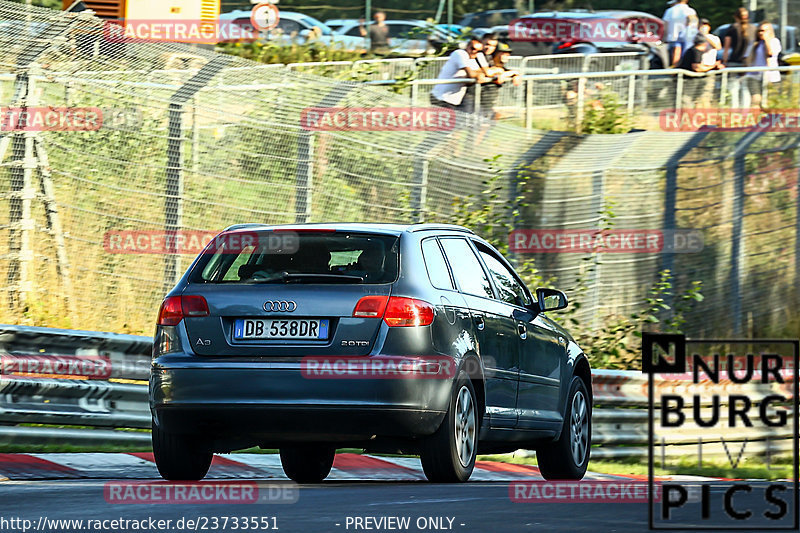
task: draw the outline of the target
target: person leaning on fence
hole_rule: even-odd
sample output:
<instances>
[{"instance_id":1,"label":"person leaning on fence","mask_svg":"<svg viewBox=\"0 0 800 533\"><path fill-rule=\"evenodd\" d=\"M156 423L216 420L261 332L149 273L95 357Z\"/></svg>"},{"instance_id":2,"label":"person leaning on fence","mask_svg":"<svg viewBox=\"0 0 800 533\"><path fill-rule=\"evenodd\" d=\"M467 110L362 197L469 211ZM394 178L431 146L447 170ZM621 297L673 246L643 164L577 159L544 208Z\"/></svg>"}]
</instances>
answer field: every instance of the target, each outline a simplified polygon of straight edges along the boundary
<instances>
[{"instance_id":1,"label":"person leaning on fence","mask_svg":"<svg viewBox=\"0 0 800 533\"><path fill-rule=\"evenodd\" d=\"M771 23L764 21L758 25L755 41L751 52L746 59L746 65L754 67L778 67L781 48L780 40L775 36L773 27ZM745 75L745 88L751 96L751 101L743 107L758 106L763 107L761 91L764 76L767 83L779 83L782 79L778 70L763 72L750 72Z\"/></svg>"},{"instance_id":2,"label":"person leaning on fence","mask_svg":"<svg viewBox=\"0 0 800 533\"><path fill-rule=\"evenodd\" d=\"M712 51L716 53L705 35L698 33L695 37L693 46L685 52L678 68L699 73L707 72L712 70L724 68L722 62L715 59L713 63L708 64L708 53Z\"/></svg>"},{"instance_id":3,"label":"person leaning on fence","mask_svg":"<svg viewBox=\"0 0 800 533\"><path fill-rule=\"evenodd\" d=\"M724 68L722 62L716 59L716 51L709 41L706 35L698 32L695 37L693 46L686 51L678 67L682 69L697 73L703 73ZM712 76L705 76L701 78L687 77L684 81L682 107L710 107L716 78ZM713 61L709 54L714 53Z\"/></svg>"},{"instance_id":4,"label":"person leaning on fence","mask_svg":"<svg viewBox=\"0 0 800 533\"><path fill-rule=\"evenodd\" d=\"M510 81L513 85L517 86L521 84L520 72L514 70L508 69L506 65L512 52L511 47L505 43L499 43L490 58L490 64L488 68L484 70L487 80L481 87L481 115L490 118L497 118L497 114L494 108L499 94L500 87Z\"/></svg>"},{"instance_id":5,"label":"person leaning on fence","mask_svg":"<svg viewBox=\"0 0 800 533\"><path fill-rule=\"evenodd\" d=\"M484 81L485 76L476 59L478 54L482 52L483 46L480 40L474 38L469 40L465 48L453 51L439 73L437 80L446 80L458 78L470 78L480 82ZM435 84L430 95L431 105L462 110L464 97L467 91L466 84L462 83Z\"/></svg>"}]
</instances>

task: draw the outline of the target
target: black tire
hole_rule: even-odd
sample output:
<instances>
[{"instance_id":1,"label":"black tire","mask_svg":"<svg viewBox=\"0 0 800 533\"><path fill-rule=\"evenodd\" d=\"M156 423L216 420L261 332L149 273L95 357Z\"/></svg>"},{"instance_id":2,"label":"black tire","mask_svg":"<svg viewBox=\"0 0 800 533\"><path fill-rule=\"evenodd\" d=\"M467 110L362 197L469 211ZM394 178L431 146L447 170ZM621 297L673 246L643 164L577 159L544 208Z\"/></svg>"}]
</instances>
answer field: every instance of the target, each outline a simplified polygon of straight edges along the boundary
<instances>
[{"instance_id":1,"label":"black tire","mask_svg":"<svg viewBox=\"0 0 800 533\"><path fill-rule=\"evenodd\" d=\"M329 475L334 461L335 449L331 446L319 444L301 444L280 449L280 457L283 470L287 477L299 483L319 483Z\"/></svg>"},{"instance_id":2,"label":"black tire","mask_svg":"<svg viewBox=\"0 0 800 533\"><path fill-rule=\"evenodd\" d=\"M474 387L463 370L456 379L451 396L448 410L441 425L436 432L421 442L420 457L424 473L429 481L442 483L463 482L468 480L474 468L476 456L480 420ZM461 400L461 406L456 404Z\"/></svg>"},{"instance_id":3,"label":"black tire","mask_svg":"<svg viewBox=\"0 0 800 533\"><path fill-rule=\"evenodd\" d=\"M539 469L545 479L579 480L584 477L589 461L591 446L591 414L592 408L590 398L584 381L577 376L572 379L570 386L563 426L559 439L536 449Z\"/></svg>"},{"instance_id":4,"label":"black tire","mask_svg":"<svg viewBox=\"0 0 800 533\"><path fill-rule=\"evenodd\" d=\"M207 474L213 458L213 453L194 437L174 434L164 431L156 425L154 420L152 427L152 444L155 462L160 475L166 480L183 481L194 481L202 479Z\"/></svg>"}]
</instances>

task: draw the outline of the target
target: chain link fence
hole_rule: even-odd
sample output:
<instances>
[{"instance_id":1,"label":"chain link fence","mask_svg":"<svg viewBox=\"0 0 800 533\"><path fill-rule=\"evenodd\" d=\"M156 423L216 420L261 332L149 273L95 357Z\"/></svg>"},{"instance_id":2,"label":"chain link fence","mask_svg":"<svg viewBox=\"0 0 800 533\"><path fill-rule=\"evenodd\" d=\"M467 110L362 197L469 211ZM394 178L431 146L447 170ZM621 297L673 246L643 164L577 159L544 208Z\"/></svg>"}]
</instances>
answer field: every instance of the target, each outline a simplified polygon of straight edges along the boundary
<instances>
[{"instance_id":1,"label":"chain link fence","mask_svg":"<svg viewBox=\"0 0 800 533\"><path fill-rule=\"evenodd\" d=\"M530 203L513 222L518 228L594 229L607 225L607 210L613 209L615 227L641 229L698 228L705 235L705 249L694 254L606 254L554 253L532 255L540 270L568 292L585 283L580 318L586 327L599 325L608 316L636 311L663 268L674 270L679 291L702 279L706 298L688 315L687 335L742 333L783 326L796 306L798 262L798 135L772 132L635 132L622 135L592 135L536 130L457 114L454 125L435 131L316 130L302 127L303 112L311 108L394 108L408 105L408 97L379 87L260 64L185 45L107 42L102 21L85 14L69 14L0 1L0 19L19 28L14 34L0 34L0 92L4 105L25 109L103 109L103 127L82 130L7 128L8 108L0 138L1 195L7 207L0 215L0 270L6 290L0 296L0 322L149 334L161 299L191 261L192 254L158 253L151 238L181 232L215 232L237 222L285 223L327 221L413 222L454 221L473 197L502 208L519 193ZM152 241L115 248L113 237L143 234ZM495 175L504 188L500 197L486 197L484 182ZM520 175L528 176L524 189L516 190Z\"/></svg>"}]
</instances>

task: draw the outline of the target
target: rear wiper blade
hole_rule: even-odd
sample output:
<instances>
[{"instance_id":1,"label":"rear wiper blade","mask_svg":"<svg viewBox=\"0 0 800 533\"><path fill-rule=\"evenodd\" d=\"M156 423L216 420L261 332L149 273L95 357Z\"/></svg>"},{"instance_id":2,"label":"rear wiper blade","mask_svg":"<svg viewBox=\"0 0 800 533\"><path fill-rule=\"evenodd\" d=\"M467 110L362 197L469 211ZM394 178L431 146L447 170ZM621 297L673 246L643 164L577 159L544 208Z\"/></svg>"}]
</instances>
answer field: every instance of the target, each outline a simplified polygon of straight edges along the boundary
<instances>
[{"instance_id":1,"label":"rear wiper blade","mask_svg":"<svg viewBox=\"0 0 800 533\"><path fill-rule=\"evenodd\" d=\"M352 282L362 283L365 279L360 276L339 274L309 273L293 273L283 272L275 276L261 280L251 280L258 283L268 283L275 282L294 283L311 282L318 280L326 282L341 283L354 283Z\"/></svg>"}]
</instances>

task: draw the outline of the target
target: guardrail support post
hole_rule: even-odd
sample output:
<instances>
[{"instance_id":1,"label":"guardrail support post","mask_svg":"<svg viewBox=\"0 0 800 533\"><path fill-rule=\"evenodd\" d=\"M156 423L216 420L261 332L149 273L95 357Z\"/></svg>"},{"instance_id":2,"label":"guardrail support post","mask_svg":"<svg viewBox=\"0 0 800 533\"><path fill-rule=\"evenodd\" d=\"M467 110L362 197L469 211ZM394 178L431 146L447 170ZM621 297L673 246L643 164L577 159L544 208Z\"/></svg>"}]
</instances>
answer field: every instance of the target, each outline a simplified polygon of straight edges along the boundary
<instances>
[{"instance_id":1,"label":"guardrail support post","mask_svg":"<svg viewBox=\"0 0 800 533\"><path fill-rule=\"evenodd\" d=\"M682 109L682 103L684 80L684 75L682 71L677 76L676 88L675 103L675 109L678 110Z\"/></svg>"}]
</instances>

